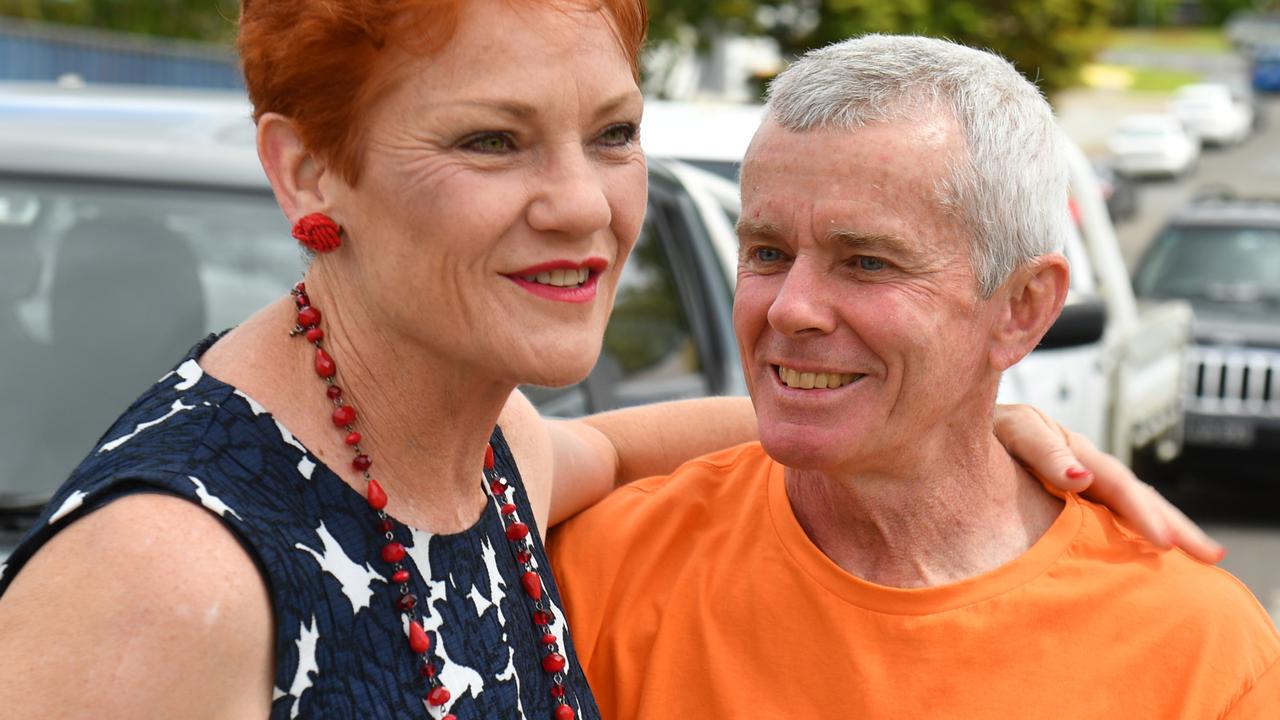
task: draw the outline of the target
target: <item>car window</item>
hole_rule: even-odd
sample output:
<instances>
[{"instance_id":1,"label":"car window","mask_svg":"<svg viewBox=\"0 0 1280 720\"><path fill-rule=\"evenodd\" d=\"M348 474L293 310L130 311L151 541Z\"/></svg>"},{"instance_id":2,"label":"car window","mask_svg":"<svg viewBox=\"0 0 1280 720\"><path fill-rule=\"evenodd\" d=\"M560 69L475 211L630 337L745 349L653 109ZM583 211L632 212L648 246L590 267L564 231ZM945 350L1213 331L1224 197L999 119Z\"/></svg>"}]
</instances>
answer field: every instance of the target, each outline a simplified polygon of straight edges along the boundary
<instances>
[{"instance_id":1,"label":"car window","mask_svg":"<svg viewBox=\"0 0 1280 720\"><path fill-rule=\"evenodd\" d=\"M46 499L130 402L174 365L186 350L209 332L228 329L279 296L302 274L303 259L271 195L66 182L0 179L0 392L6 411L0 414L0 503L11 505Z\"/></svg>"},{"instance_id":2,"label":"car window","mask_svg":"<svg viewBox=\"0 0 1280 720\"><path fill-rule=\"evenodd\" d=\"M1280 228L1224 227L1172 227L1159 237L1139 269L1134 283L1139 296L1182 298L1197 302L1269 303L1280 299Z\"/></svg>"},{"instance_id":3,"label":"car window","mask_svg":"<svg viewBox=\"0 0 1280 720\"><path fill-rule=\"evenodd\" d=\"M661 400L705 395L711 391L703 371L703 362L687 317L670 254L670 244L678 241L659 210L650 205L641 233L620 278L613 312L605 333L601 356L588 378L581 383L564 389L525 387L525 392L544 414L568 417L620 407Z\"/></svg>"}]
</instances>

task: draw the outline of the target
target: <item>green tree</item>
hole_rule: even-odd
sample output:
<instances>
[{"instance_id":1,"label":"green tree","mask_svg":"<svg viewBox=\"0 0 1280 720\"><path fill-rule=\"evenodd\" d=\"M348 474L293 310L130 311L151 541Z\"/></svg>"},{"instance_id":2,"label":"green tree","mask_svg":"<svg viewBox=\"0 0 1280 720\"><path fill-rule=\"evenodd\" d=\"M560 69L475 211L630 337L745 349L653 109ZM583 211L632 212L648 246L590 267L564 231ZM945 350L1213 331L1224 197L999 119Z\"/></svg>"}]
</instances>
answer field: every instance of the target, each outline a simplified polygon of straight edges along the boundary
<instances>
[{"instance_id":1,"label":"green tree","mask_svg":"<svg viewBox=\"0 0 1280 720\"><path fill-rule=\"evenodd\" d=\"M775 37L787 53L797 53L867 32L910 33L948 38L965 44L994 51L1007 58L1049 93L1074 83L1079 69L1102 44L1111 12L1111 0L763 0L753 3L724 0L664 0L653 5L673 14L668 18L655 18L655 24L679 23L702 32L722 22ZM664 24L654 35L657 41L672 34Z\"/></svg>"},{"instance_id":2,"label":"green tree","mask_svg":"<svg viewBox=\"0 0 1280 720\"><path fill-rule=\"evenodd\" d=\"M107 30L185 39L226 42L234 37L239 0L0 0L0 15L45 22L86 26Z\"/></svg>"}]
</instances>

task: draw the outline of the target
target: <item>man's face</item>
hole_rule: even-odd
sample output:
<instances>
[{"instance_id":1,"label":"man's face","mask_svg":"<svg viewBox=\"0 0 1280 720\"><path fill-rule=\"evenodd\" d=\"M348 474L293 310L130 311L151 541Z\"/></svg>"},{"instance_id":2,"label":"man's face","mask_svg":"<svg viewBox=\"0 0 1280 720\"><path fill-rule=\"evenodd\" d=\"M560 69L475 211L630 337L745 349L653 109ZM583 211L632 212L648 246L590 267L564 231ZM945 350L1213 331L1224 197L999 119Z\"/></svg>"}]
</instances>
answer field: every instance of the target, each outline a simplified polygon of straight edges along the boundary
<instances>
[{"instance_id":1,"label":"man's face","mask_svg":"<svg viewBox=\"0 0 1280 720\"><path fill-rule=\"evenodd\" d=\"M970 262L968 237L939 201L938 184L948 176L948 162L963 144L951 119L890 122L854 130L789 131L768 120L755 137L743 165L738 281L733 320L764 447L775 459L793 468L851 472L886 472L922 457L937 456L953 433L946 425L980 421L989 413L998 376L987 360L995 304L980 300Z\"/></svg>"}]
</instances>

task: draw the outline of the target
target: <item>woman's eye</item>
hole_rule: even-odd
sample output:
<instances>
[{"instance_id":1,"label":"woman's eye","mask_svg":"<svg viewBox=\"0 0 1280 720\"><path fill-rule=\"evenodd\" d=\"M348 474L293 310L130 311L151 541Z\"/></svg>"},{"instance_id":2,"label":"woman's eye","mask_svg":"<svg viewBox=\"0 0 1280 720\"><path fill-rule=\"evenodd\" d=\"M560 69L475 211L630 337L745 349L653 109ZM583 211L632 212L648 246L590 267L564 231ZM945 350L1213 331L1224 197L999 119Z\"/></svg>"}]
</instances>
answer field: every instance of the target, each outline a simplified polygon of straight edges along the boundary
<instances>
[{"instance_id":1,"label":"woman's eye","mask_svg":"<svg viewBox=\"0 0 1280 720\"><path fill-rule=\"evenodd\" d=\"M510 137L503 133L492 132L480 134L467 139L462 145L465 149L475 152L487 154L496 154L510 151L514 149L514 144Z\"/></svg>"},{"instance_id":2,"label":"woman's eye","mask_svg":"<svg viewBox=\"0 0 1280 720\"><path fill-rule=\"evenodd\" d=\"M888 266L886 262L878 258L860 255L857 259L857 265L859 269L873 272L883 270Z\"/></svg>"},{"instance_id":3,"label":"woman's eye","mask_svg":"<svg viewBox=\"0 0 1280 720\"><path fill-rule=\"evenodd\" d=\"M613 146L624 146L629 144L635 140L638 131L636 126L630 123L621 123L608 128L601 134L600 138L606 145Z\"/></svg>"}]
</instances>

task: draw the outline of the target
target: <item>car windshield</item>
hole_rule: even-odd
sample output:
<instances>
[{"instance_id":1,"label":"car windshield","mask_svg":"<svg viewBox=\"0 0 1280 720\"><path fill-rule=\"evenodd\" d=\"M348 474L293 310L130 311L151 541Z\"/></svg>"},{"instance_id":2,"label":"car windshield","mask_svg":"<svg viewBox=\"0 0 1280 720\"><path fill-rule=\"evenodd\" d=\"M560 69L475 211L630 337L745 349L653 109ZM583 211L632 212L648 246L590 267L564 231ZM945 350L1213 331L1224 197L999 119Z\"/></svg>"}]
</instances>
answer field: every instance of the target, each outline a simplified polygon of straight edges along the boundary
<instances>
[{"instance_id":1,"label":"car windshield","mask_svg":"<svg viewBox=\"0 0 1280 720\"><path fill-rule=\"evenodd\" d=\"M1226 303L1269 307L1273 312L1275 305L1280 304L1280 228L1232 227L1173 227L1158 238L1135 278L1136 292L1143 297L1188 299L1194 303Z\"/></svg>"},{"instance_id":2,"label":"car windshield","mask_svg":"<svg viewBox=\"0 0 1280 720\"><path fill-rule=\"evenodd\" d=\"M188 190L124 184L0 178L0 394L6 411L0 414L0 508L30 507L46 500L111 423L141 391L168 371L194 343L209 332L228 329L285 292L300 275L305 263L289 234L288 225L268 192Z\"/></svg>"}]
</instances>

